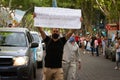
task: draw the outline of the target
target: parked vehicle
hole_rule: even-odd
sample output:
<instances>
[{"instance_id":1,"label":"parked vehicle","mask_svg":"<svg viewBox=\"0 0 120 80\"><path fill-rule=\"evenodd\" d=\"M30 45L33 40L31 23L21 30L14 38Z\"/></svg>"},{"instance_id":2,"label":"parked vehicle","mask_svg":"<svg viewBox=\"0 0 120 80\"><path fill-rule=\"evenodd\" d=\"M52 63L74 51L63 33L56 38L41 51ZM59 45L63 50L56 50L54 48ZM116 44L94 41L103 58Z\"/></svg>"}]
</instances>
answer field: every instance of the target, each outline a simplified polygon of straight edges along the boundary
<instances>
[{"instance_id":1,"label":"parked vehicle","mask_svg":"<svg viewBox=\"0 0 120 80\"><path fill-rule=\"evenodd\" d=\"M116 52L115 47L115 42L110 42L108 46L106 47L105 52L105 57L106 59L110 59L111 61L115 61L116 57L115 59Z\"/></svg>"},{"instance_id":2,"label":"parked vehicle","mask_svg":"<svg viewBox=\"0 0 120 80\"><path fill-rule=\"evenodd\" d=\"M42 66L43 62L43 51L42 38L40 34L38 32L34 31L30 31L30 32L32 35L34 39L34 42L36 42L40 45L36 48L34 48L34 52L36 56L37 66L37 68L42 68L43 64Z\"/></svg>"},{"instance_id":3,"label":"parked vehicle","mask_svg":"<svg viewBox=\"0 0 120 80\"><path fill-rule=\"evenodd\" d=\"M33 38L28 29L26 28L0 28L0 80L34 80L34 79L36 76L36 63L35 63L33 58L34 58L33 52L32 48L38 47L38 43L33 42Z\"/></svg>"}]
</instances>

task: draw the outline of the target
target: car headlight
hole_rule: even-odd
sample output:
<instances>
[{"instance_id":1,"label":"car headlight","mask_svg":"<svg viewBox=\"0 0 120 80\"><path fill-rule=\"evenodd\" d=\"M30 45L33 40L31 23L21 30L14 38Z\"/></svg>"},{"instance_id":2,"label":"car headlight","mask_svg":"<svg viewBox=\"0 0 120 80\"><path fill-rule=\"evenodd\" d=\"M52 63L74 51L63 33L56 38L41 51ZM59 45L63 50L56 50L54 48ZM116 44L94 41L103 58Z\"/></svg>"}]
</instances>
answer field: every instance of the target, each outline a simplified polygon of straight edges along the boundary
<instances>
[{"instance_id":1,"label":"car headlight","mask_svg":"<svg viewBox=\"0 0 120 80\"><path fill-rule=\"evenodd\" d=\"M27 63L29 60L30 59L26 56L22 56L24 57L15 57L13 58L14 62L15 63L12 65L17 66L28 64Z\"/></svg>"}]
</instances>

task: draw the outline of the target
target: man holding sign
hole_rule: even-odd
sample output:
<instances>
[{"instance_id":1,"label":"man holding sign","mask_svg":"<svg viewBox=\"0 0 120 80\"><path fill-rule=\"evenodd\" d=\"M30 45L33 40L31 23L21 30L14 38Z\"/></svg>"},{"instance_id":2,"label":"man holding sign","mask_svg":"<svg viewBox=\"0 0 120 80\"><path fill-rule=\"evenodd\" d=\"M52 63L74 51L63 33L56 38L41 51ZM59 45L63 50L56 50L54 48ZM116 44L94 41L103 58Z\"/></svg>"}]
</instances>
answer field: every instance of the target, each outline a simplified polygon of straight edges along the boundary
<instances>
[{"instance_id":1,"label":"man holding sign","mask_svg":"<svg viewBox=\"0 0 120 80\"><path fill-rule=\"evenodd\" d=\"M38 27L39 32L40 32L43 39L46 45L46 51L45 62L45 66L43 70L43 80L64 80L63 75L62 63L63 49L65 44L72 34L73 32L74 34L75 29L77 29L76 27L74 30L72 25L71 28L68 32L64 37L60 37L60 32L59 28L63 28L63 27L60 26L62 25L64 26L64 28L69 28L69 27L70 26L66 27L65 26L66 25L67 26L68 24L69 23L65 24L66 23L64 22L65 25L63 25L63 23L57 22L59 23L56 22L51 22L54 21L53 19L57 20L55 21L59 21L63 20L65 21L68 22L68 20L66 16L59 15L59 13L56 14L52 13L55 12L57 12L51 9L52 8L48 9L44 8L45 9L40 10L42 9L39 10L41 11L40 16L37 12L35 19L35 26L42 26L40 27ZM52 28L51 31L52 34L51 37L46 35L42 27L43 27L44 26L48 26L46 27ZM52 12L50 12L48 11L46 14L45 10L47 10L54 11ZM37 21L36 20L40 20L40 23ZM61 12L61 10L57 11L60 12ZM38 14L38 16L40 17L37 17L37 14ZM79 17L79 21L80 23L80 19ZM55 26L56 25L56 27L51 27L54 26ZM71 17L70 17L71 19L73 18ZM42 19L39 18L41 17ZM64 18L59 18L62 17ZM54 23L58 23L57 24L56 24ZM34 12L36 13L36 11ZM64 20L65 18L66 20ZM50 21L47 21L48 20ZM80 26L79 27L80 29Z\"/></svg>"}]
</instances>

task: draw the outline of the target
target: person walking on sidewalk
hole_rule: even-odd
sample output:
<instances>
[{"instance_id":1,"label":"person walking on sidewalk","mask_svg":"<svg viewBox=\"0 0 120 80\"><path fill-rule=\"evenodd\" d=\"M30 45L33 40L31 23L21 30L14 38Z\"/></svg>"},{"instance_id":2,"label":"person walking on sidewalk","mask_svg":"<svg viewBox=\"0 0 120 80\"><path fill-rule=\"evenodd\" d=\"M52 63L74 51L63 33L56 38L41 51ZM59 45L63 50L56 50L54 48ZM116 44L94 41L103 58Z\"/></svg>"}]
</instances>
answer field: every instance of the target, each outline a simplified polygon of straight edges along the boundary
<instances>
[{"instance_id":1,"label":"person walking on sidewalk","mask_svg":"<svg viewBox=\"0 0 120 80\"><path fill-rule=\"evenodd\" d=\"M74 29L70 30L69 31L64 37L60 37L59 34L60 36L60 30L57 28L52 28L51 31L52 35L50 37L46 35L42 28L40 26L38 29L41 34L42 37L46 45L46 49L45 62L45 66L43 70L43 80L64 80L62 65L62 64L63 48L66 42L75 30Z\"/></svg>"},{"instance_id":2,"label":"person walking on sidewalk","mask_svg":"<svg viewBox=\"0 0 120 80\"><path fill-rule=\"evenodd\" d=\"M102 55L105 56L105 49L107 45L106 44L106 37L102 36Z\"/></svg>"},{"instance_id":3,"label":"person walking on sidewalk","mask_svg":"<svg viewBox=\"0 0 120 80\"><path fill-rule=\"evenodd\" d=\"M120 59L120 38L118 38L118 40L116 44L115 43L116 51L116 67L115 68L116 70L120 69L119 65Z\"/></svg>"},{"instance_id":4,"label":"person walking on sidewalk","mask_svg":"<svg viewBox=\"0 0 120 80\"><path fill-rule=\"evenodd\" d=\"M80 62L81 64L80 54L79 47L77 43L76 44L75 39L73 36L71 37L70 38L67 42L64 47L63 60L63 66L64 76L64 80L76 80L76 77L78 69L82 68L81 67L81 66Z\"/></svg>"},{"instance_id":5,"label":"person walking on sidewalk","mask_svg":"<svg viewBox=\"0 0 120 80\"><path fill-rule=\"evenodd\" d=\"M97 38L95 37L94 45L95 51L96 56L99 56L98 46L99 48L99 46Z\"/></svg>"},{"instance_id":6,"label":"person walking on sidewalk","mask_svg":"<svg viewBox=\"0 0 120 80\"><path fill-rule=\"evenodd\" d=\"M93 57L94 55L95 49L94 44L95 46L94 42L96 38L95 36L91 36L90 44L91 48L91 53Z\"/></svg>"}]
</instances>

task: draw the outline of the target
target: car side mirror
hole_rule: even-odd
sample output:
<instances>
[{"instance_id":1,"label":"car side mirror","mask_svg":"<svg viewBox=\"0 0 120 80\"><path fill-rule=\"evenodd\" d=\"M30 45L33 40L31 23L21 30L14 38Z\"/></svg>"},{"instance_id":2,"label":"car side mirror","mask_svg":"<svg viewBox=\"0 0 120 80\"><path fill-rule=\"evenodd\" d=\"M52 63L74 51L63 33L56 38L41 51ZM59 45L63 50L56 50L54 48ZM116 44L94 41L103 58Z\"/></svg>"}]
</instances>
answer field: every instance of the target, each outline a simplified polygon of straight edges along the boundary
<instances>
[{"instance_id":1,"label":"car side mirror","mask_svg":"<svg viewBox=\"0 0 120 80\"><path fill-rule=\"evenodd\" d=\"M43 50L45 50L45 44L46 43L42 42Z\"/></svg>"},{"instance_id":2,"label":"car side mirror","mask_svg":"<svg viewBox=\"0 0 120 80\"><path fill-rule=\"evenodd\" d=\"M31 48L35 48L39 46L40 45L36 42L34 42L31 44Z\"/></svg>"}]
</instances>

